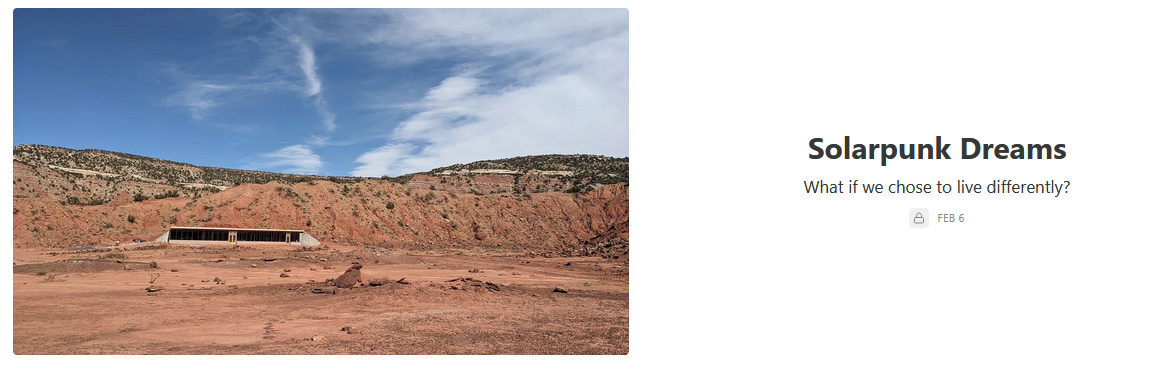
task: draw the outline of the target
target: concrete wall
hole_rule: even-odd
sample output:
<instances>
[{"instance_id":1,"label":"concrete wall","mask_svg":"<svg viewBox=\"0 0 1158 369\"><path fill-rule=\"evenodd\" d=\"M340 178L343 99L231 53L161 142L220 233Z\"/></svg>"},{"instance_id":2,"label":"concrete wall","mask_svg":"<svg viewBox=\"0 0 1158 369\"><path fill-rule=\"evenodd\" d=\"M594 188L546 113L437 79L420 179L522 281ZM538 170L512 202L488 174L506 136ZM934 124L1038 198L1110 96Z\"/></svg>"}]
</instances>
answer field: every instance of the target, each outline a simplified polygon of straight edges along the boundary
<instances>
[{"instance_id":1,"label":"concrete wall","mask_svg":"<svg viewBox=\"0 0 1158 369\"><path fill-rule=\"evenodd\" d=\"M300 235L300 242L302 246L319 246L320 242L316 239L307 233L303 231Z\"/></svg>"}]
</instances>

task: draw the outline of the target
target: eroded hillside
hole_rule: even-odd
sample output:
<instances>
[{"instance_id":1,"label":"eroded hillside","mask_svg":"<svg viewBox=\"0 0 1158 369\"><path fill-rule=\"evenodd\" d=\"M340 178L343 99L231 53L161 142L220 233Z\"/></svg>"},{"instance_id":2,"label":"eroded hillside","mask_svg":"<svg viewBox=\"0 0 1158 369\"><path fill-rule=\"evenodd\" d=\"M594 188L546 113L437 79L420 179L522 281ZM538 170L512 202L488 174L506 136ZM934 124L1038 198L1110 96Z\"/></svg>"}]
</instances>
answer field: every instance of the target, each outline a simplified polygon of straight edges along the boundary
<instances>
[{"instance_id":1,"label":"eroded hillside","mask_svg":"<svg viewBox=\"0 0 1158 369\"><path fill-rule=\"evenodd\" d=\"M323 178L293 183L244 184L220 190L193 191L183 186L125 177L80 174L42 164L14 162L14 247L64 248L107 245L139 238L151 241L172 226L204 226L303 229L325 243L418 250L461 250L616 256L626 255L628 235L628 187L626 183L605 184L615 176L587 175L578 180L576 174L517 168L503 172L475 173L468 167L455 172L435 171L391 180L367 179L335 182Z\"/></svg>"}]
</instances>

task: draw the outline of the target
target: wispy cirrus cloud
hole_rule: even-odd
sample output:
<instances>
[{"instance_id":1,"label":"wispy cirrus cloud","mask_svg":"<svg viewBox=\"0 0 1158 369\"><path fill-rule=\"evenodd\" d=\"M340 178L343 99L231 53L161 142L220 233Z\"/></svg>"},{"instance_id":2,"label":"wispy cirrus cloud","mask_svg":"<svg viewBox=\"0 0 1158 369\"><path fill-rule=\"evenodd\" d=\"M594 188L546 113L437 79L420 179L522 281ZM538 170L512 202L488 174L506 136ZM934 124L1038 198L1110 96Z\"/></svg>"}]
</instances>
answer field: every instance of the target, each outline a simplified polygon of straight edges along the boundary
<instances>
[{"instance_id":1,"label":"wispy cirrus cloud","mask_svg":"<svg viewBox=\"0 0 1158 369\"><path fill-rule=\"evenodd\" d=\"M245 105L260 96L298 92L311 104L318 115L321 127L328 133L337 129L335 114L328 108L324 95L323 80L318 71L317 56L309 40L302 35L307 30L288 27L272 18L267 22L260 21L261 17L242 11L228 11L221 16L222 24L227 27L240 28L247 24L256 24L254 34L240 39L230 47L264 55L260 59L242 67L242 72L209 71L196 74L173 67L168 70L177 82L176 91L165 100L166 105L187 108L193 120L202 120L209 116L213 110L232 105Z\"/></svg>"},{"instance_id":2,"label":"wispy cirrus cloud","mask_svg":"<svg viewBox=\"0 0 1158 369\"><path fill-rule=\"evenodd\" d=\"M300 144L284 147L274 152L259 154L259 160L246 166L246 169L257 170L276 170L282 172L298 174L318 174L323 167L324 163L320 156L316 154L307 145Z\"/></svg>"},{"instance_id":3,"label":"wispy cirrus cloud","mask_svg":"<svg viewBox=\"0 0 1158 369\"><path fill-rule=\"evenodd\" d=\"M335 122L336 116L328 108L325 100L322 95L322 82L317 73L315 54L313 48L300 38L296 38L292 41L297 44L299 49L299 67L303 73L305 80L305 95L313 99L312 103L316 112L320 116L322 125L327 132L332 132L337 128Z\"/></svg>"},{"instance_id":4,"label":"wispy cirrus cloud","mask_svg":"<svg viewBox=\"0 0 1158 369\"><path fill-rule=\"evenodd\" d=\"M191 116L195 120L200 120L204 119L208 111L213 108L220 105L218 98L233 88L231 86L200 82L187 84L183 89L165 99L166 106L179 106L187 108Z\"/></svg>"},{"instance_id":5,"label":"wispy cirrus cloud","mask_svg":"<svg viewBox=\"0 0 1158 369\"><path fill-rule=\"evenodd\" d=\"M213 110L229 106L243 105L257 97L296 88L293 81L272 77L264 73L238 74L197 74L170 64L164 71L176 82L177 90L164 99L164 105L186 108L193 120L200 121L210 116Z\"/></svg>"},{"instance_id":6,"label":"wispy cirrus cloud","mask_svg":"<svg viewBox=\"0 0 1158 369\"><path fill-rule=\"evenodd\" d=\"M315 62L315 55L311 47L299 38L296 38L292 41L298 45L299 67L303 73L306 81L306 96L314 96L320 93L322 85L320 80L317 74Z\"/></svg>"}]
</instances>

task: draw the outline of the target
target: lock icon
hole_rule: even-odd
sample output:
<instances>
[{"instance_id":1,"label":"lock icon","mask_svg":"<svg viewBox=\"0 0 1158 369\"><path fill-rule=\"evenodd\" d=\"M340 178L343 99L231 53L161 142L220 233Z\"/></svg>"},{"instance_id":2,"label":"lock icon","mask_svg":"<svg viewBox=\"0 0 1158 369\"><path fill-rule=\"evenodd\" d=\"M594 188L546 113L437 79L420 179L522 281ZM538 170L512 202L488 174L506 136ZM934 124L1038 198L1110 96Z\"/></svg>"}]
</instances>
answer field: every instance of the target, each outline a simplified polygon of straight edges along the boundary
<instances>
[{"instance_id":1,"label":"lock icon","mask_svg":"<svg viewBox=\"0 0 1158 369\"><path fill-rule=\"evenodd\" d=\"M908 225L912 228L927 228L931 225L924 216L925 213L929 213L931 214L928 208L910 208L908 214Z\"/></svg>"}]
</instances>

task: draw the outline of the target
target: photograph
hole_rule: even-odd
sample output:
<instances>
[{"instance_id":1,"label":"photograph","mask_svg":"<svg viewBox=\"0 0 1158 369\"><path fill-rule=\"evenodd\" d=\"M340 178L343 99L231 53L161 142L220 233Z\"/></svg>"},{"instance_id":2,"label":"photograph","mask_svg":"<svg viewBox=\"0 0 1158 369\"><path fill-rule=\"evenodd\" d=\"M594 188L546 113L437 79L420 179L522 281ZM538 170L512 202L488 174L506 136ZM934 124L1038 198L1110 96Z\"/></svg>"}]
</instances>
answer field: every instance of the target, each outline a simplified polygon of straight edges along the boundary
<instances>
[{"instance_id":1,"label":"photograph","mask_svg":"<svg viewBox=\"0 0 1158 369\"><path fill-rule=\"evenodd\" d=\"M16 9L12 16L12 353L23 355L625 355L629 354L629 12L621 9Z\"/></svg>"}]
</instances>

